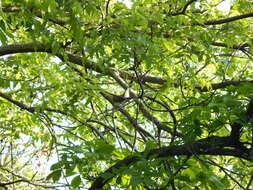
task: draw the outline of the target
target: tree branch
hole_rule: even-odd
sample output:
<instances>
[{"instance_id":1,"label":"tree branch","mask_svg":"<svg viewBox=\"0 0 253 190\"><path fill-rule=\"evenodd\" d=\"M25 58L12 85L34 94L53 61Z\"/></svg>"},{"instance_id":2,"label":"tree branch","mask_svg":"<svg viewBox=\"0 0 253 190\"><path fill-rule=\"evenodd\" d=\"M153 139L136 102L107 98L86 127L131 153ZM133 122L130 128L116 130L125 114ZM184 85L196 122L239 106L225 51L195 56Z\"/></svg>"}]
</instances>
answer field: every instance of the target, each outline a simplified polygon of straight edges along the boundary
<instances>
[{"instance_id":1,"label":"tree branch","mask_svg":"<svg viewBox=\"0 0 253 190\"><path fill-rule=\"evenodd\" d=\"M182 11L182 12L184 15L186 11L189 6L196 1L198 0L191 0L187 2Z\"/></svg>"},{"instance_id":2,"label":"tree branch","mask_svg":"<svg viewBox=\"0 0 253 190\"><path fill-rule=\"evenodd\" d=\"M12 171L10 171L10 170L3 167L1 167L1 171L2 170L14 176L20 178L18 179L17 180L3 183L2 181L0 184L0 186L3 187L8 190L7 186L17 183L27 183L36 187L41 187L45 188L52 189L59 187L62 187L62 185L48 185L45 181L45 183L42 182L41 184L40 180L29 179L25 177L15 173Z\"/></svg>"},{"instance_id":3,"label":"tree branch","mask_svg":"<svg viewBox=\"0 0 253 190\"><path fill-rule=\"evenodd\" d=\"M146 109L143 103L135 93L134 91L130 89L127 83L120 77L120 73L116 71L113 71L109 73L111 77L115 79L121 87L125 89L125 90L129 88L130 90L130 95L139 107L141 112L142 112L143 116L147 118L149 121L153 123L157 126L158 130L162 130L167 132L170 134L174 134L177 136L183 136L183 135L177 132L175 132L170 128L166 125L165 125L161 122L153 115Z\"/></svg>"},{"instance_id":4,"label":"tree branch","mask_svg":"<svg viewBox=\"0 0 253 190\"><path fill-rule=\"evenodd\" d=\"M232 127L230 136L231 140L234 145L240 145L240 137L242 128L244 123L245 123L249 122L253 115L253 99L251 99L248 105L248 107L246 113L241 116L241 118L239 118L239 120L232 123L231 126Z\"/></svg>"},{"instance_id":5,"label":"tree branch","mask_svg":"<svg viewBox=\"0 0 253 190\"><path fill-rule=\"evenodd\" d=\"M119 161L104 172L93 182L89 190L97 190L102 188L106 184L113 178L118 175L116 171L124 167L127 167L132 164L144 157L147 159L156 157L157 158L164 158L174 156L187 155L185 156L204 155L212 155L231 156L241 158L249 161L253 161L253 159L250 155L250 149L244 148L240 148L242 149L237 148L232 145L229 137L221 137L213 136L194 142L176 146L169 146L155 149L151 150L147 153L148 152L143 152L139 155L126 157L125 159ZM109 176L105 174L110 174L110 177L106 178L102 176Z\"/></svg>"},{"instance_id":6,"label":"tree branch","mask_svg":"<svg viewBox=\"0 0 253 190\"><path fill-rule=\"evenodd\" d=\"M22 8L21 7L13 6L2 6L1 8L0 6L0 10L2 10L4 12L8 12L12 13L10 12L14 13L17 12L15 13L22 11ZM67 20L63 20L58 18L54 18L50 17L49 19L48 17L48 20L58 25L63 26L67 24L68 22ZM43 15L41 11L36 11L35 14L36 17L43 18ZM34 12L33 9L33 8L28 9L32 12Z\"/></svg>"},{"instance_id":7,"label":"tree branch","mask_svg":"<svg viewBox=\"0 0 253 190\"><path fill-rule=\"evenodd\" d=\"M24 104L16 100L15 100L9 96L1 92L0 93L0 97L1 97L7 100L20 108L20 109L25 110L31 113L34 113L36 109L36 107L31 107L27 106ZM44 110L51 112L60 113L64 115L67 115L67 113L61 110L50 108L46 107Z\"/></svg>"},{"instance_id":8,"label":"tree branch","mask_svg":"<svg viewBox=\"0 0 253 190\"><path fill-rule=\"evenodd\" d=\"M182 145L175 146L169 146L151 150L147 153L143 152L138 156L131 156L124 159L118 162L114 165L109 168L94 181L89 190L96 190L102 188L109 180L117 175L116 170L130 165L137 161L142 157L149 159L150 157L163 158L173 156L177 156L184 155L188 156L201 155L211 155L232 156L240 158L247 160L253 161L253 158L251 154L252 150L245 147L243 145L240 141L239 136L240 138L240 131L243 126L242 122L235 122L232 124L232 128L230 136L221 137L213 136L193 142ZM243 120L244 118L244 122L248 122L252 118L253 114L253 99L251 99L248 106L246 113L239 119ZM105 174L109 174L112 176L109 178L104 178Z\"/></svg>"},{"instance_id":9,"label":"tree branch","mask_svg":"<svg viewBox=\"0 0 253 190\"><path fill-rule=\"evenodd\" d=\"M229 48L232 48L232 49L244 51L246 47L247 48L251 46L247 43L244 43L240 45L234 45L231 47L230 47L226 44L221 42L213 42L212 44L213 46L217 46Z\"/></svg>"},{"instance_id":10,"label":"tree branch","mask_svg":"<svg viewBox=\"0 0 253 190\"><path fill-rule=\"evenodd\" d=\"M249 83L253 83L253 80L230 80L232 81L227 81L219 83L215 83L211 84L211 89L215 90L220 89L227 88L225 87L232 86L238 86L242 84ZM205 87L206 88L201 88L200 86L196 86L196 89L201 90L199 91L204 92L208 91L209 90Z\"/></svg>"},{"instance_id":11,"label":"tree branch","mask_svg":"<svg viewBox=\"0 0 253 190\"><path fill-rule=\"evenodd\" d=\"M38 52L52 53L52 49L48 46L45 44L37 42L36 43L32 42L28 43L14 44L4 46L0 46L0 56L8 55L17 53L21 53ZM103 68L99 67L96 63L89 61L84 61L82 57L72 54L67 54L66 52L67 58L67 60L66 59L65 60L63 55L58 54L54 55L58 57L62 60L65 61L68 61L72 63L80 66L84 66L85 68L90 69L102 74L109 75L109 73L114 72L115 72L115 69L111 68ZM136 82L141 82L145 83L145 82L162 85L166 83L167 81L162 78L150 75L140 75L138 80L134 73L130 73L130 72L124 70L120 70L119 72L118 70L120 76L124 79L132 80ZM253 81L253 80L230 80L232 81L227 81L219 83L215 83L211 85L213 90L225 88L231 85L238 86L243 83L252 83ZM249 47L248 44L244 44L239 46L235 46L232 48L239 49ZM214 44L218 46L227 47L227 45L223 43L218 42L214 42ZM206 88L202 88L198 86L195 88L203 92L205 92L209 90ZM176 87L179 85L175 83L174 86Z\"/></svg>"},{"instance_id":12,"label":"tree branch","mask_svg":"<svg viewBox=\"0 0 253 190\"><path fill-rule=\"evenodd\" d=\"M246 18L253 17L253 13L250 13L246 14L235 16L222 19L218 20L210 20L205 22L204 25L215 25L227 23L242 19ZM201 25L203 24L195 23L193 24L196 25Z\"/></svg>"},{"instance_id":13,"label":"tree branch","mask_svg":"<svg viewBox=\"0 0 253 190\"><path fill-rule=\"evenodd\" d=\"M191 0L187 2L183 8L182 11L176 13L168 14L174 16L181 15L185 14L186 11L189 6L196 1L198 0Z\"/></svg>"},{"instance_id":14,"label":"tree branch","mask_svg":"<svg viewBox=\"0 0 253 190\"><path fill-rule=\"evenodd\" d=\"M102 96L106 99L117 109L125 116L132 125L140 134L140 135L144 137L144 141L145 139L145 137L149 137L153 139L155 138L151 135L151 134L141 127L133 117L125 110L119 105L113 101L113 97L112 96L113 94L102 92L101 91Z\"/></svg>"}]
</instances>

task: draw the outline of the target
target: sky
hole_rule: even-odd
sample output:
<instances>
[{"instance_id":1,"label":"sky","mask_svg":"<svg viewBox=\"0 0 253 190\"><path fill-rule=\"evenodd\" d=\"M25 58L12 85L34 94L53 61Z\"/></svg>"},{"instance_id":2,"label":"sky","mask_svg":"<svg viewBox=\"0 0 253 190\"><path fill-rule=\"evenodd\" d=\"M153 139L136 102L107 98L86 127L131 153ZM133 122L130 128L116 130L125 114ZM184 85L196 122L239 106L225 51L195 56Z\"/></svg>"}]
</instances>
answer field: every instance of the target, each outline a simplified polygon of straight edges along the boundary
<instances>
[{"instance_id":1,"label":"sky","mask_svg":"<svg viewBox=\"0 0 253 190\"><path fill-rule=\"evenodd\" d=\"M223 11L225 13L229 13L230 9L230 7L232 0L225 0L221 2L217 7L217 9Z\"/></svg>"}]
</instances>

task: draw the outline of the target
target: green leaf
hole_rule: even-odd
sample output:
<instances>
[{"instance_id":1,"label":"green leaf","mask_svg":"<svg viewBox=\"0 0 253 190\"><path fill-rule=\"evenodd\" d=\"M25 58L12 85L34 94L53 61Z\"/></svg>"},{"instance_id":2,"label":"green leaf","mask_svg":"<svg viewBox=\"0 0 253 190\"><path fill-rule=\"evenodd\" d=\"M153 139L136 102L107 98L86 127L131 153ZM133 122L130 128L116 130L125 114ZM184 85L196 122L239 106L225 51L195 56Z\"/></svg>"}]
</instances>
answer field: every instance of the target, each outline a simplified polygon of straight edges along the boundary
<instances>
[{"instance_id":1,"label":"green leaf","mask_svg":"<svg viewBox=\"0 0 253 190\"><path fill-rule=\"evenodd\" d=\"M78 174L78 176L76 176L72 179L71 184L71 185L73 188L77 188L81 183L81 178Z\"/></svg>"},{"instance_id":2,"label":"green leaf","mask_svg":"<svg viewBox=\"0 0 253 190\"><path fill-rule=\"evenodd\" d=\"M176 189L241 189L235 181L240 182L243 187L247 187L253 169L248 167L251 155L247 149L239 147L241 154L236 152L238 142L228 143L231 127L238 123L243 126L239 132L240 142L249 149L252 142L252 120L249 116L249 100L253 98L252 35L252 16L253 4L248 0L210 0L206 1L178 0L92 0L3 0L0 4L0 146L1 166L5 166L0 172L1 183L9 183L9 170L19 174L18 168L22 167L22 176L27 179L46 175L49 181L62 184L62 189L72 189L87 188L98 179L102 179L102 189L171 189L168 183L173 182ZM130 97L120 103L116 104L103 94L121 95L130 89ZM221 172L216 165L230 170L234 179ZM15 189L24 189L24 183L15 183ZM230 150L230 156L216 148ZM230 7L229 11L225 13L225 7ZM46 184L46 180L40 180L41 184ZM32 108L35 112L28 112ZM10 151L15 155L11 157Z\"/></svg>"},{"instance_id":3,"label":"green leaf","mask_svg":"<svg viewBox=\"0 0 253 190\"><path fill-rule=\"evenodd\" d=\"M132 176L130 180L130 185L136 186L137 185L141 183L142 181L140 176Z\"/></svg>"},{"instance_id":4,"label":"green leaf","mask_svg":"<svg viewBox=\"0 0 253 190\"><path fill-rule=\"evenodd\" d=\"M107 144L102 141L98 140L95 145L95 153L99 155L100 159L104 159L109 157L107 156L110 156L114 150L115 149L114 146L113 146L109 144Z\"/></svg>"},{"instance_id":5,"label":"green leaf","mask_svg":"<svg viewBox=\"0 0 253 190\"><path fill-rule=\"evenodd\" d=\"M118 184L121 184L122 180L122 177L120 176L118 176L116 180L117 185Z\"/></svg>"},{"instance_id":6,"label":"green leaf","mask_svg":"<svg viewBox=\"0 0 253 190\"><path fill-rule=\"evenodd\" d=\"M51 179L55 182L56 182L60 179L62 170L55 170L49 174L46 179L48 180Z\"/></svg>"},{"instance_id":7,"label":"green leaf","mask_svg":"<svg viewBox=\"0 0 253 190\"><path fill-rule=\"evenodd\" d=\"M7 38L5 34L1 28L0 29L0 38L1 44L6 45L7 43Z\"/></svg>"},{"instance_id":8,"label":"green leaf","mask_svg":"<svg viewBox=\"0 0 253 190\"><path fill-rule=\"evenodd\" d=\"M63 166L63 162L61 161L60 161L56 163L52 165L51 164L50 170L56 170L62 167Z\"/></svg>"}]
</instances>

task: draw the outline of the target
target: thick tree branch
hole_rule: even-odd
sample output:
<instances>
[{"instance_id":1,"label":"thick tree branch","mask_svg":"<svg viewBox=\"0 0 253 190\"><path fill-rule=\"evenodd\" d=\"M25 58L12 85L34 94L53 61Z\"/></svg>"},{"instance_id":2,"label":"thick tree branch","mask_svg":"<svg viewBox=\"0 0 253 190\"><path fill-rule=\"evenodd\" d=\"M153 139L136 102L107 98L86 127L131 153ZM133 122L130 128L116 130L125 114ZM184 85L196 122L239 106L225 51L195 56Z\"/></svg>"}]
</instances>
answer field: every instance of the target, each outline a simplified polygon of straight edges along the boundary
<instances>
[{"instance_id":1,"label":"thick tree branch","mask_svg":"<svg viewBox=\"0 0 253 190\"><path fill-rule=\"evenodd\" d=\"M234 45L231 47L230 47L226 44L221 42L213 42L212 45L215 46L223 47L227 48L232 48L232 49L244 51L246 47L247 48L251 46L247 43L244 43L240 45Z\"/></svg>"},{"instance_id":2,"label":"thick tree branch","mask_svg":"<svg viewBox=\"0 0 253 190\"><path fill-rule=\"evenodd\" d=\"M246 14L235 16L222 19L218 20L210 20L205 22L204 25L215 25L227 23L242 19L249 18L249 17L253 17L253 13L249 13L247 14ZM195 25L201 25L203 24L195 23Z\"/></svg>"},{"instance_id":3,"label":"thick tree branch","mask_svg":"<svg viewBox=\"0 0 253 190\"><path fill-rule=\"evenodd\" d=\"M40 43L29 42L27 43L14 44L3 46L0 47L0 56L8 55L17 53L21 53L38 52L51 52L51 49L49 48L44 44Z\"/></svg>"},{"instance_id":4,"label":"thick tree branch","mask_svg":"<svg viewBox=\"0 0 253 190\"><path fill-rule=\"evenodd\" d=\"M221 137L215 136L210 137L196 141L197 142L187 143L183 145L176 146L169 146L151 150L147 153L143 152L138 156L131 156L124 159L118 162L114 165L109 168L94 181L89 190L94 190L102 188L109 180L117 175L115 171L117 169L128 166L139 160L143 155L147 160L151 157L162 158L173 156L177 156L184 155L188 156L201 155L212 155L231 156L241 158L246 160L253 161L252 153L252 148L250 149L244 147L239 138L240 136L240 131L243 126L242 122L248 122L252 118L253 114L253 99L251 99L248 106L246 113L242 117L240 122L235 122L232 124L232 128L230 136ZM111 173L111 178L104 178L105 174Z\"/></svg>"},{"instance_id":5,"label":"thick tree branch","mask_svg":"<svg viewBox=\"0 0 253 190\"><path fill-rule=\"evenodd\" d=\"M225 88L229 86L238 86L242 84L253 83L253 80L233 80L229 81L225 81L220 83L215 83L211 84L211 88L214 90L221 89ZM203 92L209 91L208 90L206 87L204 88L199 87L201 86L196 86L197 89Z\"/></svg>"},{"instance_id":6,"label":"thick tree branch","mask_svg":"<svg viewBox=\"0 0 253 190\"><path fill-rule=\"evenodd\" d=\"M209 137L195 142L177 146L169 146L151 150L147 153L148 152L143 152L136 156L130 156L118 162L112 166L99 176L92 184L89 190L97 190L102 188L106 184L113 178L118 175L116 171L124 167L127 167L132 164L144 157L147 159L156 157L157 158L164 158L174 156L187 155L185 156L204 155L210 155L231 156L241 158L246 160L253 161L253 159L250 155L250 149L244 148L246 147L240 149L235 147L231 144L231 139L228 137L222 137L212 136L214 137ZM102 176L109 176L105 174L110 174L110 177L106 178Z\"/></svg>"},{"instance_id":7,"label":"thick tree branch","mask_svg":"<svg viewBox=\"0 0 253 190\"><path fill-rule=\"evenodd\" d=\"M240 144L240 139L241 131L243 127L244 122L245 123L247 123L252 119L253 113L253 99L251 99L248 105L248 107L246 113L242 115L240 119L239 120L232 123L231 126L232 127L230 137L233 143L233 144L238 145Z\"/></svg>"},{"instance_id":8,"label":"thick tree branch","mask_svg":"<svg viewBox=\"0 0 253 190\"><path fill-rule=\"evenodd\" d=\"M0 49L0 56L2 56L19 53L40 52L52 53L52 49L48 46L46 44L40 43L28 42L30 43L10 44L12 45L1 46ZM104 70L93 62L83 61L82 57L72 54L67 54L68 60L70 62L81 66L85 66L85 68L94 70L95 71L99 73L103 73L105 74L114 70L111 68L107 69L109 70L104 69ZM148 82L158 84L163 84L167 81L161 78L149 75L144 75L139 77L142 83L143 82ZM137 81L137 79L133 74L126 71L119 71L122 78ZM58 54L54 56L58 56L61 60L66 61L62 55Z\"/></svg>"},{"instance_id":9,"label":"thick tree branch","mask_svg":"<svg viewBox=\"0 0 253 190\"><path fill-rule=\"evenodd\" d=\"M52 53L52 49L49 46L45 45L47 44L30 42L31 43L25 43L8 45L0 47L0 56L8 55L18 53L41 52ZM72 54L67 54L66 52L67 58L67 60L65 60L63 55L57 54L55 56L59 57L61 60L70 62L77 65L83 66L88 69L90 69L103 74L109 75L109 73L114 72L115 72L115 69L111 68L103 68L99 67L96 63L87 61L84 61L82 57ZM127 71L121 70L122 71L118 71L120 76L124 79L132 80L137 82L141 82L145 83L145 82L162 85L166 83L166 80L162 79L162 78L150 75L140 75L138 80L135 75L135 74ZM225 88L231 85L238 86L243 83L252 83L253 81L253 80L233 80L231 81L227 81L219 83L215 83L211 85L213 90ZM233 48L238 49L248 47L248 44L243 44L245 45L236 46ZM227 47L225 43L214 42L218 46ZM195 87L203 92L208 91L208 89L206 88L202 88L198 86ZM174 86L176 87L179 85L175 83Z\"/></svg>"},{"instance_id":10,"label":"thick tree branch","mask_svg":"<svg viewBox=\"0 0 253 190\"><path fill-rule=\"evenodd\" d=\"M30 42L28 43L14 44L3 46L0 47L0 56L8 55L17 53L21 53L38 52L52 53L53 51L50 46L39 42ZM81 66L85 66L87 69L91 69L97 72L102 73L107 73L103 69L94 63L92 62L84 61L82 57L73 54L67 53L66 52L67 58L60 54L56 54L55 56L59 57L61 60L70 62Z\"/></svg>"}]
</instances>

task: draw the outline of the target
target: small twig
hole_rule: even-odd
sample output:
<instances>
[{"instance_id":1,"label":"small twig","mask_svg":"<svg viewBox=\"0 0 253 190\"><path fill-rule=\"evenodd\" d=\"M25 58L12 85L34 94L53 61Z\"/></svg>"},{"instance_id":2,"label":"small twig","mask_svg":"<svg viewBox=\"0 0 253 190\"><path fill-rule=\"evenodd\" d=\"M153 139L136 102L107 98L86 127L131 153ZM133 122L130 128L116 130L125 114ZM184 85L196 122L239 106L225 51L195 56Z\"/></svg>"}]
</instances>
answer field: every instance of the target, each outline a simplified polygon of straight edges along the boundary
<instances>
[{"instance_id":1,"label":"small twig","mask_svg":"<svg viewBox=\"0 0 253 190\"><path fill-rule=\"evenodd\" d=\"M30 107L16 100L15 100L9 96L1 92L0 93L0 97L1 97L7 100L20 108L20 109L25 110L31 113L34 113L35 112L37 108L35 107ZM58 113L60 113L64 115L68 115L67 113L61 110L50 108L48 107L44 109L46 111Z\"/></svg>"},{"instance_id":2,"label":"small twig","mask_svg":"<svg viewBox=\"0 0 253 190\"><path fill-rule=\"evenodd\" d=\"M252 183L253 179L253 171L251 174L251 177L247 185L245 190L250 190L250 187Z\"/></svg>"},{"instance_id":3,"label":"small twig","mask_svg":"<svg viewBox=\"0 0 253 190\"><path fill-rule=\"evenodd\" d=\"M232 180L241 188L244 190L245 190L247 189L243 187L240 183L240 182L237 181L232 175L227 172L227 169L221 166L212 160L210 159L207 160L209 161L205 160L205 161L199 158L197 158L203 162L206 162L218 167Z\"/></svg>"},{"instance_id":4,"label":"small twig","mask_svg":"<svg viewBox=\"0 0 253 190\"><path fill-rule=\"evenodd\" d=\"M109 8L110 0L107 0L106 7L106 17L109 13Z\"/></svg>"},{"instance_id":5,"label":"small twig","mask_svg":"<svg viewBox=\"0 0 253 190\"><path fill-rule=\"evenodd\" d=\"M187 2L183 8L182 11L176 13L168 14L172 16L183 15L185 14L187 9L193 2L198 1L196 0L191 0Z\"/></svg>"}]
</instances>

